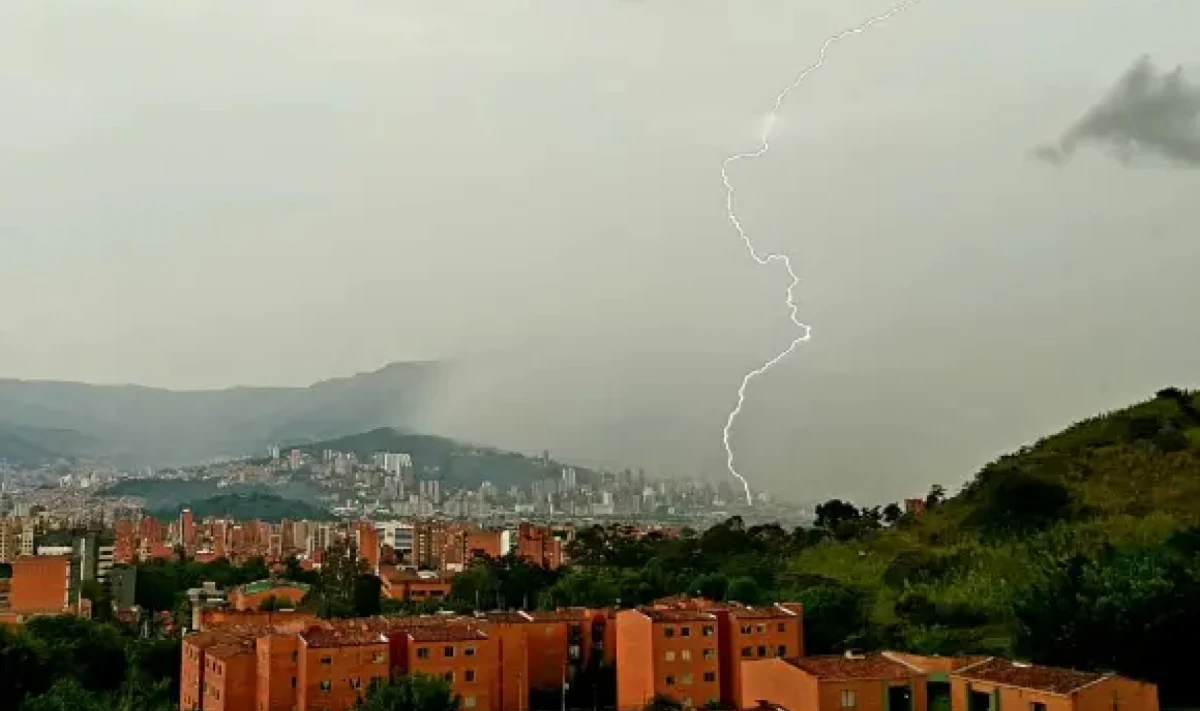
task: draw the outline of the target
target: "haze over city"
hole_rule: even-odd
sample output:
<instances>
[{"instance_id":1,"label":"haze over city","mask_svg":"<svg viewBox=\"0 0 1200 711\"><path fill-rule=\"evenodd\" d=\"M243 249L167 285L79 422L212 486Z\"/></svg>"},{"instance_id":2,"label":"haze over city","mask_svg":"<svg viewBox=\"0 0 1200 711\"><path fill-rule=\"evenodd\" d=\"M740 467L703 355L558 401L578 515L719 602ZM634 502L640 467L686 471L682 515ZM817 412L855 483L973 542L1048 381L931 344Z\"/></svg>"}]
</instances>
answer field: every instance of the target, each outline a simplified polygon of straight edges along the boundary
<instances>
[{"instance_id":1,"label":"haze over city","mask_svg":"<svg viewBox=\"0 0 1200 711\"><path fill-rule=\"evenodd\" d=\"M188 388L306 384L407 360L444 359L454 368L447 390L412 416L422 429L524 451L549 450L585 464L644 467L664 475L724 477L720 432L742 374L786 345L785 276L752 263L726 221L718 169L726 154L751 148L770 100L834 33L888 7L875 0L843 4L764 0L735 8L715 0L575 3L219 2L171 3L8 2L0 12L0 90L17 110L0 119L0 376ZM735 169L740 214L763 250L789 252L800 274L801 318L814 327L813 340L753 387L734 436L740 468L758 487L795 497L894 498L924 491L931 479L957 485L990 459L1081 417L1126 403L1168 383L1190 383L1198 334L1179 313L1195 296L1196 171L1150 153L1126 165L1084 140L1057 170L1029 154L1066 134L1144 54L1164 70L1193 66L1200 7L1185 0L956 3L929 1L841 45L785 106L770 156Z\"/></svg>"}]
</instances>

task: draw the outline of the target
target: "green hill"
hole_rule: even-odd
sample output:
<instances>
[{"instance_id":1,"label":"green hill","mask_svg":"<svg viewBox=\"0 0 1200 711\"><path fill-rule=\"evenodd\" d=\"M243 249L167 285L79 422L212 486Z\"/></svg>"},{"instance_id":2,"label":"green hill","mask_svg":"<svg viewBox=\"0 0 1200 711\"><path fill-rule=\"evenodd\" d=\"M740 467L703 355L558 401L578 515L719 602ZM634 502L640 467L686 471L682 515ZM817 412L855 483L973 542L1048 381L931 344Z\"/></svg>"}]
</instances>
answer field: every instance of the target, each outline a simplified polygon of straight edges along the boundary
<instances>
[{"instance_id":1,"label":"green hill","mask_svg":"<svg viewBox=\"0 0 1200 711\"><path fill-rule=\"evenodd\" d=\"M833 644L889 644L931 653L998 652L1076 667L1111 669L1177 684L1188 673L1171 669L1171 637L1200 632L1200 406L1196 395L1169 387L1143 403L1087 420L986 465L957 495L944 501L931 491L932 508L916 521L905 515L893 527L873 525L871 511L861 511L825 527L831 535L789 555L777 579L780 594L809 602L807 613L820 627L823 606L841 620L829 634Z\"/></svg>"},{"instance_id":2,"label":"green hill","mask_svg":"<svg viewBox=\"0 0 1200 711\"><path fill-rule=\"evenodd\" d=\"M184 507L190 509L196 517L201 519L209 516L230 518L236 520L249 520L256 519L268 522L278 522L284 519L332 520L332 515L325 509L302 500L285 499L275 495L263 493L230 493L186 502L174 507L151 510L152 515L165 520L174 520Z\"/></svg>"},{"instance_id":3,"label":"green hill","mask_svg":"<svg viewBox=\"0 0 1200 711\"><path fill-rule=\"evenodd\" d=\"M451 485L476 487L484 481L489 481L499 487L528 483L548 476L558 478L561 464L553 461L546 465L541 460L489 447L476 446L444 437L413 433L391 428L380 428L368 432L324 441L289 445L286 449L296 448L319 457L324 450L354 453L362 461L369 461L375 452L400 452L410 454L418 477L439 479ZM580 482L586 481L593 475L590 471L576 467Z\"/></svg>"}]
</instances>

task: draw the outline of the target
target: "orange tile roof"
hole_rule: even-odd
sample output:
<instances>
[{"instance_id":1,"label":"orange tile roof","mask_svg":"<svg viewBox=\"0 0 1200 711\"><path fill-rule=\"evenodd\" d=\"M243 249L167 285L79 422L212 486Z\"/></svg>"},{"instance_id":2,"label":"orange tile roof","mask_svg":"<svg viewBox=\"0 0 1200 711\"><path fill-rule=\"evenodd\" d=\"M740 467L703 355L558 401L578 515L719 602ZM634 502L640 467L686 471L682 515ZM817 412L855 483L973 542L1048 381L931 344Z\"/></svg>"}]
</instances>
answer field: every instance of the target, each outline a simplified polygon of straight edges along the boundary
<instances>
[{"instance_id":1,"label":"orange tile roof","mask_svg":"<svg viewBox=\"0 0 1200 711\"><path fill-rule=\"evenodd\" d=\"M495 611L491 612L480 613L478 617L487 622L502 624L517 624L530 622L532 618L526 613L515 611Z\"/></svg>"},{"instance_id":2,"label":"orange tile roof","mask_svg":"<svg viewBox=\"0 0 1200 711\"><path fill-rule=\"evenodd\" d=\"M377 630L368 625L355 626L351 625L338 625L327 629L317 628L311 629L301 634L309 648L324 648L377 645L388 645L388 638Z\"/></svg>"},{"instance_id":3,"label":"orange tile roof","mask_svg":"<svg viewBox=\"0 0 1200 711\"><path fill-rule=\"evenodd\" d=\"M447 625L438 627L418 627L410 629L404 631L413 642L432 642L455 641L485 640L489 637L478 629L467 625Z\"/></svg>"},{"instance_id":4,"label":"orange tile roof","mask_svg":"<svg viewBox=\"0 0 1200 711\"><path fill-rule=\"evenodd\" d=\"M821 680L844 680L855 679L880 680L908 678L921 672L880 654L870 654L861 656L829 655L805 657L788 661L793 665L811 674Z\"/></svg>"},{"instance_id":5,"label":"orange tile roof","mask_svg":"<svg viewBox=\"0 0 1200 711\"><path fill-rule=\"evenodd\" d=\"M762 607L753 607L743 606L720 608L728 610L735 619L743 620L764 619L794 619L799 616L794 612L778 606L773 605Z\"/></svg>"},{"instance_id":6,"label":"orange tile roof","mask_svg":"<svg viewBox=\"0 0 1200 711\"><path fill-rule=\"evenodd\" d=\"M528 615L536 622L584 621L585 617L584 611L580 610L557 610L555 611L543 611L529 612Z\"/></svg>"},{"instance_id":7,"label":"orange tile roof","mask_svg":"<svg viewBox=\"0 0 1200 711\"><path fill-rule=\"evenodd\" d=\"M713 621L717 618L711 613L694 610L641 608L638 610L654 622L692 622Z\"/></svg>"},{"instance_id":8,"label":"orange tile roof","mask_svg":"<svg viewBox=\"0 0 1200 711\"><path fill-rule=\"evenodd\" d=\"M1063 695L1069 694L1076 690L1106 678L1108 675L1061 668L1032 665L996 658L988 658L983 661L963 667L951 673L962 678Z\"/></svg>"}]
</instances>

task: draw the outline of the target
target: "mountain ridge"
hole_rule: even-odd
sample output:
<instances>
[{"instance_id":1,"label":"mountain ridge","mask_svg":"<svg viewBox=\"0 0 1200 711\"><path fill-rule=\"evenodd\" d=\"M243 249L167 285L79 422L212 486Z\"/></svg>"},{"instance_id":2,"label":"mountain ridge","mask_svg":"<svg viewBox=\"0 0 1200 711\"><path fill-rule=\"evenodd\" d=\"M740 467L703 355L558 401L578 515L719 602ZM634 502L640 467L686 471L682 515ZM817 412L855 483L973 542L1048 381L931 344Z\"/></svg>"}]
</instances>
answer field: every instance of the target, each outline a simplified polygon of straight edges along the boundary
<instances>
[{"instance_id":1,"label":"mountain ridge","mask_svg":"<svg viewBox=\"0 0 1200 711\"><path fill-rule=\"evenodd\" d=\"M176 390L132 384L92 384L67 381L0 379L0 458L25 464L43 463L58 458L92 457L110 459L123 465L179 466L219 457L246 456L284 440L329 438L385 426L415 426L446 378L446 365L438 361L394 362L374 371L322 380L307 386L238 386L208 390ZM39 447L28 447L21 433L39 432ZM81 439L96 443L92 448L76 446Z\"/></svg>"}]
</instances>

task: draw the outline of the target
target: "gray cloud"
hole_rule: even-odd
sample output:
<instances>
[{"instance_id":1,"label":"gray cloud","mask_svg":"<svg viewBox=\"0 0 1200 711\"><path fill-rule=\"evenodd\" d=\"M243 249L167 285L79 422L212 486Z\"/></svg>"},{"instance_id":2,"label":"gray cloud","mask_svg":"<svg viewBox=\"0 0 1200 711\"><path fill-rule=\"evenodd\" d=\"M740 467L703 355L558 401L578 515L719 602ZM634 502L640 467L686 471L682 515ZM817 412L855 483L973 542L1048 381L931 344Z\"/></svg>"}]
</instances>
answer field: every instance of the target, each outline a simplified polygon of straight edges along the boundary
<instances>
[{"instance_id":1,"label":"gray cloud","mask_svg":"<svg viewBox=\"0 0 1200 711\"><path fill-rule=\"evenodd\" d=\"M1138 155L1153 154L1188 166L1200 166L1200 86L1189 84L1178 66L1172 72L1160 72L1148 56L1141 56L1118 81L1105 99L1092 108L1063 135L1056 146L1042 146L1035 149L1035 156L1054 165L1064 165L1083 143L1096 143L1107 147L1118 161L1127 165Z\"/></svg>"}]
</instances>

